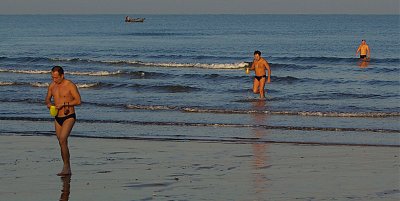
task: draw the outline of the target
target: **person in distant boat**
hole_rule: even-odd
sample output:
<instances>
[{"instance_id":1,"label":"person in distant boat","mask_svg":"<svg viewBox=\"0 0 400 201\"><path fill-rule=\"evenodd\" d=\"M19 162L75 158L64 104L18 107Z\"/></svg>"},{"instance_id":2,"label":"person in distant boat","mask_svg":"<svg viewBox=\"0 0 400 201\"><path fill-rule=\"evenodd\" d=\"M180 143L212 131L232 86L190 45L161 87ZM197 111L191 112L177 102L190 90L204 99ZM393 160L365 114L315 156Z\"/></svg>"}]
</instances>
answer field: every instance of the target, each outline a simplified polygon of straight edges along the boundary
<instances>
[{"instance_id":1,"label":"person in distant boat","mask_svg":"<svg viewBox=\"0 0 400 201\"><path fill-rule=\"evenodd\" d=\"M255 74L253 86L253 92L256 94L260 94L260 98L263 99L265 98L265 91L264 93L265 82L270 83L271 70L269 65L267 61L263 58L261 56L261 52L257 50L257 51L254 52L254 59L252 64L249 70L254 70ZM268 71L268 75L266 75L266 70Z\"/></svg>"},{"instance_id":2,"label":"person in distant boat","mask_svg":"<svg viewBox=\"0 0 400 201\"><path fill-rule=\"evenodd\" d=\"M54 105L58 111L54 121L56 134L61 150L61 154L63 161L63 168L61 172L56 175L60 176L71 175L70 157L68 145L68 138L74 125L76 120L75 107L76 106L81 104L81 97L76 85L71 81L64 78L64 72L63 68L59 66L52 67L51 73L52 81L49 86L45 100L45 102L48 108L52 107L52 97L54 102Z\"/></svg>"},{"instance_id":3,"label":"person in distant boat","mask_svg":"<svg viewBox=\"0 0 400 201\"><path fill-rule=\"evenodd\" d=\"M356 52L356 55L360 54L360 59L367 60L369 57L370 59L370 50L368 45L367 45L365 40L362 40L362 41L358 48Z\"/></svg>"},{"instance_id":4,"label":"person in distant boat","mask_svg":"<svg viewBox=\"0 0 400 201\"><path fill-rule=\"evenodd\" d=\"M128 16L125 17L125 22L126 22L130 21L130 17Z\"/></svg>"}]
</instances>

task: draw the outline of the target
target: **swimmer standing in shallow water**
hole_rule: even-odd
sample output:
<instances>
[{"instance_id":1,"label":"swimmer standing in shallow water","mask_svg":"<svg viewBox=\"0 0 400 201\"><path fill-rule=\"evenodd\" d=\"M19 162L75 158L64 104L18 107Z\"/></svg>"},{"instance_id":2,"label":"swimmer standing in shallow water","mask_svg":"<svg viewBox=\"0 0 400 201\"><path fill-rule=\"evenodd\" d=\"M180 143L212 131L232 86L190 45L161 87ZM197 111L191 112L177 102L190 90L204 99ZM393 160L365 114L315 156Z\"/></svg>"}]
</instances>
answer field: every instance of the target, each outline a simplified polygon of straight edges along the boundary
<instances>
[{"instance_id":1,"label":"swimmer standing in shallow water","mask_svg":"<svg viewBox=\"0 0 400 201\"><path fill-rule=\"evenodd\" d=\"M73 107L81 104L81 97L78 90L76 85L71 81L64 78L64 71L61 66L56 66L51 69L52 82L49 86L45 102L49 109L52 105L52 97L54 100L54 104L58 112L56 116L54 121L56 134L61 150L61 155L64 163L63 168L61 172L56 175L60 176L71 175L70 157L68 145L68 138L70 134L76 120L75 108Z\"/></svg>"},{"instance_id":2,"label":"swimmer standing in shallow water","mask_svg":"<svg viewBox=\"0 0 400 201\"><path fill-rule=\"evenodd\" d=\"M362 40L361 43L358 48L356 52L356 56L358 56L358 54L360 54L360 58L358 62L358 66L361 68L365 68L369 66L368 65L370 60L370 49L368 45L367 45L365 40Z\"/></svg>"},{"instance_id":3,"label":"swimmer standing in shallow water","mask_svg":"<svg viewBox=\"0 0 400 201\"><path fill-rule=\"evenodd\" d=\"M251 66L248 70L254 70L255 74L253 86L253 92L256 94L260 94L260 99L265 99L265 90L264 92L265 83L270 83L271 70L269 65L267 61L263 58L261 56L261 52L257 50L257 51L254 52L254 58L253 62ZM266 70L268 71L268 75L266 75Z\"/></svg>"},{"instance_id":4,"label":"swimmer standing in shallow water","mask_svg":"<svg viewBox=\"0 0 400 201\"><path fill-rule=\"evenodd\" d=\"M356 52L356 54L357 56L359 52L360 54L360 59L367 60L370 58L370 50L368 45L367 45L365 40L362 40L362 41L358 48Z\"/></svg>"}]
</instances>

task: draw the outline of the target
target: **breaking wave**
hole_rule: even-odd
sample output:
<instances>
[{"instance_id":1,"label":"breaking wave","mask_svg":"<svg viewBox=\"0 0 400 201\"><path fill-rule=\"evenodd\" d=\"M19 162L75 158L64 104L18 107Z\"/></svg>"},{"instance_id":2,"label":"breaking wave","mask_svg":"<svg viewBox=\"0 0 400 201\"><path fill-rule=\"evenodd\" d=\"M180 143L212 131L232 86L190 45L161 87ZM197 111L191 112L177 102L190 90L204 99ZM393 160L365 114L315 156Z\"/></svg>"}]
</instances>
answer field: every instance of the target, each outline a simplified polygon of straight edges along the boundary
<instances>
[{"instance_id":1,"label":"breaking wave","mask_svg":"<svg viewBox=\"0 0 400 201\"><path fill-rule=\"evenodd\" d=\"M188 122L166 121L143 121L121 120L109 120L87 119L79 119L79 122L86 123L110 123L125 124L142 125L165 126L176 126L199 127L223 127L246 128L261 128L265 129L286 130L314 131L325 131L348 132L367 132L390 133L399 133L400 130L393 129L371 128L356 128L334 127L320 127L286 126L265 125L261 124L239 124L231 123L233 124L221 123L204 123ZM0 120L6 120L29 121L54 121L54 118L47 118L25 117L9 117L1 116Z\"/></svg>"},{"instance_id":2,"label":"breaking wave","mask_svg":"<svg viewBox=\"0 0 400 201\"><path fill-rule=\"evenodd\" d=\"M42 88L43 87L48 87L49 85L49 83L43 82L30 82L32 83L24 82L6 82L0 81L0 86L29 86ZM94 88L99 87L106 86L109 84L105 84L100 82L95 82L97 83L79 83L75 85L79 88Z\"/></svg>"}]
</instances>

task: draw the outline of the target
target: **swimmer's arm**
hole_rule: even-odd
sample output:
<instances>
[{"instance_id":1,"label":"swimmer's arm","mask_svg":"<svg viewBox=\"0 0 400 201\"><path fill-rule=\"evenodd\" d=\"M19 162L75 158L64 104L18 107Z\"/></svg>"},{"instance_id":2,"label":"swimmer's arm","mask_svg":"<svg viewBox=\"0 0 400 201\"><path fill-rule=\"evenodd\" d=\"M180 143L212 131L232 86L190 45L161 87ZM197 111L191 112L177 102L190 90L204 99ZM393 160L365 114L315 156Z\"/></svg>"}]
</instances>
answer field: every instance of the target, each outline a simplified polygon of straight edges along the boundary
<instances>
[{"instance_id":1,"label":"swimmer's arm","mask_svg":"<svg viewBox=\"0 0 400 201\"><path fill-rule=\"evenodd\" d=\"M72 84L71 87L71 94L73 98L74 99L70 102L69 103L70 106L76 106L81 104L81 97L76 85L74 84Z\"/></svg>"},{"instance_id":2,"label":"swimmer's arm","mask_svg":"<svg viewBox=\"0 0 400 201\"><path fill-rule=\"evenodd\" d=\"M267 61L265 61L265 68L266 68L268 72L267 83L270 83L271 79L270 76L271 78L271 73L272 73L269 65Z\"/></svg>"},{"instance_id":3,"label":"swimmer's arm","mask_svg":"<svg viewBox=\"0 0 400 201\"><path fill-rule=\"evenodd\" d=\"M367 47L367 53L369 59L370 57L370 50L368 45Z\"/></svg>"},{"instance_id":4,"label":"swimmer's arm","mask_svg":"<svg viewBox=\"0 0 400 201\"><path fill-rule=\"evenodd\" d=\"M361 50L361 45L360 45L357 50L356 52L356 56L358 56L358 54Z\"/></svg>"},{"instance_id":5,"label":"swimmer's arm","mask_svg":"<svg viewBox=\"0 0 400 201\"><path fill-rule=\"evenodd\" d=\"M52 96L51 91L51 84L48 88L47 94L45 98L45 102L47 107L50 108L51 104L52 106L51 100Z\"/></svg>"},{"instance_id":6,"label":"swimmer's arm","mask_svg":"<svg viewBox=\"0 0 400 201\"><path fill-rule=\"evenodd\" d=\"M255 62L253 60L251 67L248 69L253 70L255 69Z\"/></svg>"}]
</instances>

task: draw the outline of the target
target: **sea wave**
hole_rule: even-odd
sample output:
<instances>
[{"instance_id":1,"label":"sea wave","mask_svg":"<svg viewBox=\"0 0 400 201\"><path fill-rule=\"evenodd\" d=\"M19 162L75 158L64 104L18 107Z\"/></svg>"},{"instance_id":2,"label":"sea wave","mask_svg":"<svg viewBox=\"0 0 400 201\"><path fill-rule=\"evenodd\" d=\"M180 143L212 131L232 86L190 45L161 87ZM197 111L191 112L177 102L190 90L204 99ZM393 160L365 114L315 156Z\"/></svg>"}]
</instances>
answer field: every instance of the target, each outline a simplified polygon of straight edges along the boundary
<instances>
[{"instance_id":1,"label":"sea wave","mask_svg":"<svg viewBox=\"0 0 400 201\"><path fill-rule=\"evenodd\" d=\"M100 63L111 64L124 65L147 66L170 67L191 67L204 68L227 69L233 69L242 68L251 64L251 62L241 61L243 62L225 63L190 63L168 62L157 62L133 60L99 60L83 58L61 58L39 57L0 57L0 61L24 63L47 62L51 63L58 62L72 63L83 64L94 63L102 64ZM306 62L317 63L353 63L359 60L359 58L351 57L304 57L298 56L290 57L270 56L266 58L274 64L272 65L294 68L309 68L316 67L313 65L308 65L304 66L299 63ZM371 58L370 62L380 64L394 64L397 66L400 62L400 58ZM214 60L222 56L206 55L198 55L192 60ZM167 59L174 58L179 60L183 55L159 55L157 58L161 57ZM227 56L222 58L234 61L243 60L245 57L237 57ZM276 63L276 61L284 62L282 63ZM295 64L292 62L300 62Z\"/></svg>"},{"instance_id":2,"label":"sea wave","mask_svg":"<svg viewBox=\"0 0 400 201\"><path fill-rule=\"evenodd\" d=\"M77 75L92 76L110 76L114 75L123 74L123 72L119 70L117 71L97 71L83 72L75 71L69 72L65 72L65 74ZM50 72L50 70L25 70L7 69L0 69L0 73L11 73L30 74L49 74Z\"/></svg>"},{"instance_id":3,"label":"sea wave","mask_svg":"<svg viewBox=\"0 0 400 201\"><path fill-rule=\"evenodd\" d=\"M244 57L227 57L228 61L231 60L237 62L229 63L179 63L180 58L175 55L161 55L170 61L171 58L179 62L158 62L134 60L101 60L82 58L58 58L36 57L17 57L13 58L7 57L0 57L0 61L24 63L46 62L50 65L54 65L54 62L61 63L80 65L96 64L99 65L109 65L143 67L159 67L182 68L193 68L216 69L241 69L251 65L251 62L243 61ZM272 56L267 58L273 68L299 69L304 70L318 67L318 64L336 64L347 64L357 62L358 58L323 57L276 57ZM372 58L370 62L372 64L389 64L389 66L398 66L400 63L400 58ZM101 75L118 74L118 72L109 72L105 71L103 72L84 72L83 75ZM192 59L195 61L201 58L200 60L207 60L206 58L213 58L209 60L214 61L216 56L200 56ZM47 73L50 71L34 71L30 72L28 71L14 70L15 73ZM381 71L394 72L398 72L397 68L385 68Z\"/></svg>"},{"instance_id":4,"label":"sea wave","mask_svg":"<svg viewBox=\"0 0 400 201\"><path fill-rule=\"evenodd\" d=\"M270 68L278 69L276 68L283 69L300 70L304 70L316 68L319 66L315 65L304 65L294 64L278 63L274 62L270 62L269 65L272 67ZM249 65L251 65L251 62L249 62Z\"/></svg>"},{"instance_id":5,"label":"sea wave","mask_svg":"<svg viewBox=\"0 0 400 201\"><path fill-rule=\"evenodd\" d=\"M124 70L119 70L115 72L109 72L108 76L109 75L128 76L131 78L138 78L142 79L153 78L167 77L171 77L174 75L167 73L152 72L146 71L136 71ZM98 73L94 73L90 75L94 75ZM107 74L102 74L105 76L107 76Z\"/></svg>"},{"instance_id":6,"label":"sea wave","mask_svg":"<svg viewBox=\"0 0 400 201\"><path fill-rule=\"evenodd\" d=\"M77 64L100 64L123 65L131 65L139 67L141 66L144 67L150 66L163 67L184 68L188 68L192 67L195 68L218 69L239 69L248 66L248 62L221 63L190 63L168 62L152 62L133 60L99 60L80 58L59 58L27 57L20 57L14 58L4 57L0 57L0 61L10 61L22 63L31 62L47 62L52 64L55 62L61 62ZM41 73L47 73L50 71L45 71Z\"/></svg>"},{"instance_id":7,"label":"sea wave","mask_svg":"<svg viewBox=\"0 0 400 201\"><path fill-rule=\"evenodd\" d=\"M221 109L202 108L196 107L180 107L176 106L156 105L134 105L130 104L125 107L129 109L152 110L175 110L183 112L194 113L205 113L228 114L259 114L280 115L303 116L308 116L331 117L348 117L371 118L375 118L396 117L400 117L400 112L340 112L318 111L272 111L254 110L250 110L242 109L244 110Z\"/></svg>"},{"instance_id":8,"label":"sea wave","mask_svg":"<svg viewBox=\"0 0 400 201\"><path fill-rule=\"evenodd\" d=\"M163 77L172 76L172 75L164 73L151 72L141 71L129 71L118 70L114 71L69 71L64 73L68 75L85 76L129 76L132 78L148 78ZM10 73L31 74L49 74L50 72L51 71L43 70L19 70L13 69L7 68L9 69L0 69L0 73Z\"/></svg>"},{"instance_id":9,"label":"sea wave","mask_svg":"<svg viewBox=\"0 0 400 201\"><path fill-rule=\"evenodd\" d=\"M48 87L49 85L49 83L39 82L32 82L34 83L30 83L28 84L34 87Z\"/></svg>"},{"instance_id":10,"label":"sea wave","mask_svg":"<svg viewBox=\"0 0 400 201\"><path fill-rule=\"evenodd\" d=\"M325 146L356 146L389 147L400 147L400 146L397 142L391 143L379 143L375 142L371 143L337 142L311 141L298 140L282 139L269 139L246 137L236 137L234 136L230 137L206 136L179 135L161 135L153 134L155 135L137 136L125 136L107 135L107 136L79 134L72 133L71 136L81 138L96 139L119 140L136 140L159 141L192 141L205 142L228 143L237 143L242 144L246 143L250 144L257 143L255 144L266 143L277 143L310 145ZM0 134L4 136L54 136L54 131L14 131L2 130Z\"/></svg>"},{"instance_id":11,"label":"sea wave","mask_svg":"<svg viewBox=\"0 0 400 201\"><path fill-rule=\"evenodd\" d=\"M41 87L48 87L49 85L49 83L39 82L30 82L32 83L24 82L14 82L0 81L0 86L24 86Z\"/></svg>"},{"instance_id":12,"label":"sea wave","mask_svg":"<svg viewBox=\"0 0 400 201\"><path fill-rule=\"evenodd\" d=\"M54 59L49 59L51 60L65 62L72 62L77 63L75 62L84 63L100 63L104 64L123 65L131 65L139 67L144 67L151 66L160 67L183 68L195 68L218 69L239 69L249 65L249 63L247 62L225 63L210 63L212 64L204 63L189 63L167 62L147 62L135 60L96 60L76 58L52 58Z\"/></svg>"},{"instance_id":13,"label":"sea wave","mask_svg":"<svg viewBox=\"0 0 400 201\"><path fill-rule=\"evenodd\" d=\"M211 113L234 114L261 114L280 115L303 116L308 116L331 117L364 117L373 118L394 117L400 117L400 112L334 112L312 111L271 111L249 110L238 110L216 109L211 109L191 108L182 108L183 112L204 113Z\"/></svg>"},{"instance_id":14,"label":"sea wave","mask_svg":"<svg viewBox=\"0 0 400 201\"><path fill-rule=\"evenodd\" d=\"M13 73L30 74L46 74L50 73L50 70L24 70L8 69L0 69L0 73Z\"/></svg>"},{"instance_id":15,"label":"sea wave","mask_svg":"<svg viewBox=\"0 0 400 201\"><path fill-rule=\"evenodd\" d=\"M97 82L95 83L87 83L77 84L75 85L79 88L94 88L102 86L102 83L101 82Z\"/></svg>"},{"instance_id":16,"label":"sea wave","mask_svg":"<svg viewBox=\"0 0 400 201\"><path fill-rule=\"evenodd\" d=\"M148 90L167 93L181 93L198 91L203 90L200 88L191 86L174 84L168 85L152 85L130 84L115 84L103 82L95 82L91 83L75 83L77 87L82 89L86 88L88 89L111 88L130 88L134 90ZM50 83L46 82L8 82L0 81L0 87L23 86L39 87L40 88L44 87L48 87Z\"/></svg>"},{"instance_id":17,"label":"sea wave","mask_svg":"<svg viewBox=\"0 0 400 201\"><path fill-rule=\"evenodd\" d=\"M48 87L50 83L44 82L6 82L0 81L0 86L29 86L42 88L43 87ZM94 88L98 87L109 86L109 84L98 82L94 82L96 83L78 83L75 85L79 88Z\"/></svg>"},{"instance_id":18,"label":"sea wave","mask_svg":"<svg viewBox=\"0 0 400 201\"><path fill-rule=\"evenodd\" d=\"M161 37L168 36L187 36L202 35L206 35L202 33L190 33L192 32L187 33L169 32L134 32L132 33L124 33L119 35L128 36L153 36L151 37L157 36Z\"/></svg>"},{"instance_id":19,"label":"sea wave","mask_svg":"<svg viewBox=\"0 0 400 201\"><path fill-rule=\"evenodd\" d=\"M126 124L141 125L164 126L176 126L199 127L216 127L251 128L261 128L265 129L286 130L312 131L323 131L346 132L366 132L389 133L400 133L400 130L393 129L371 128L360 128L338 127L314 127L292 126L280 126L257 124L238 124L230 123L232 124L224 123L213 123L191 122L163 121L142 121L120 120L109 120L87 119L79 119L79 122L84 123L107 123ZM54 119L52 118L22 117L4 116L0 116L0 120L5 120L28 121L54 121Z\"/></svg>"},{"instance_id":20,"label":"sea wave","mask_svg":"<svg viewBox=\"0 0 400 201\"><path fill-rule=\"evenodd\" d=\"M155 105L149 105L151 106L143 105L135 105L129 104L125 106L127 107L126 108L130 109L147 110L174 110L178 107L171 106Z\"/></svg>"},{"instance_id":21,"label":"sea wave","mask_svg":"<svg viewBox=\"0 0 400 201\"><path fill-rule=\"evenodd\" d=\"M65 74L77 75L92 76L107 76L118 75L123 73L123 72L119 70L117 71L100 71L84 72L66 72Z\"/></svg>"},{"instance_id":22,"label":"sea wave","mask_svg":"<svg viewBox=\"0 0 400 201\"><path fill-rule=\"evenodd\" d=\"M277 111L265 110L243 109L210 108L206 107L198 107L166 105L153 105L131 104L100 103L92 102L84 102L83 105L91 105L97 107L123 108L135 110L162 111L175 111L187 113L201 113L224 114L247 114L251 115L253 114L276 115L301 116L333 117L346 118L381 118L400 117L400 112L352 112L330 111L288 111L283 110ZM42 103L42 99L16 99L0 98L0 102L14 102L37 103ZM98 87L107 84L99 82L101 83L95 83L85 86L80 87ZM251 101L257 102L260 99L249 99L248 102Z\"/></svg>"},{"instance_id":23,"label":"sea wave","mask_svg":"<svg viewBox=\"0 0 400 201\"><path fill-rule=\"evenodd\" d=\"M271 57L271 59L284 61L297 62L310 62L315 63L313 62L328 63L346 63L350 62L352 63L359 60L359 58L349 57L346 58L342 57ZM378 64L386 63L399 64L400 62L400 58L371 58L370 61L372 63L380 63Z\"/></svg>"},{"instance_id":24,"label":"sea wave","mask_svg":"<svg viewBox=\"0 0 400 201\"><path fill-rule=\"evenodd\" d=\"M221 63L223 64L217 63L213 63L209 64L203 63L184 63L168 62L162 63L164 62L150 62L134 61L118 60L116 61L110 60L108 61L101 61L99 62L110 64L125 64L130 65L147 67L148 66L161 67L182 68L194 68L215 69L241 69L249 65L249 63L247 62L227 63Z\"/></svg>"},{"instance_id":25,"label":"sea wave","mask_svg":"<svg viewBox=\"0 0 400 201\"><path fill-rule=\"evenodd\" d=\"M160 92L175 93L190 92L203 90L201 88L184 85L147 85L135 84L131 84L129 85L120 85L117 87L129 87L134 90L150 90Z\"/></svg>"},{"instance_id":26,"label":"sea wave","mask_svg":"<svg viewBox=\"0 0 400 201\"><path fill-rule=\"evenodd\" d=\"M200 91L201 89L202 88L195 87L184 85L166 85L162 86L151 86L150 88L154 89L152 90L156 90L163 91L173 93L187 92Z\"/></svg>"},{"instance_id":27,"label":"sea wave","mask_svg":"<svg viewBox=\"0 0 400 201\"><path fill-rule=\"evenodd\" d=\"M129 76L132 78L147 79L152 78L171 77L176 76L171 74L165 73L152 72L140 71L127 71L117 70L115 71L75 71L65 72L65 74L75 75L80 76ZM221 79L225 80L228 79L232 80L239 79L244 79L250 77L247 75L231 75L227 76L219 74L184 74L180 77L192 78L207 79ZM271 79L276 83L282 83L291 84L304 81L304 79L299 78L291 76L279 77L281 76L272 76ZM28 74L45 74L50 73L50 71L36 70L26 70L4 69L0 69L0 73L3 72L19 73ZM315 79L308 78L307 81L319 81ZM161 89L164 86L160 86Z\"/></svg>"},{"instance_id":28,"label":"sea wave","mask_svg":"<svg viewBox=\"0 0 400 201\"><path fill-rule=\"evenodd\" d=\"M9 86L16 85L16 83L14 82L0 81L0 86Z\"/></svg>"}]
</instances>

